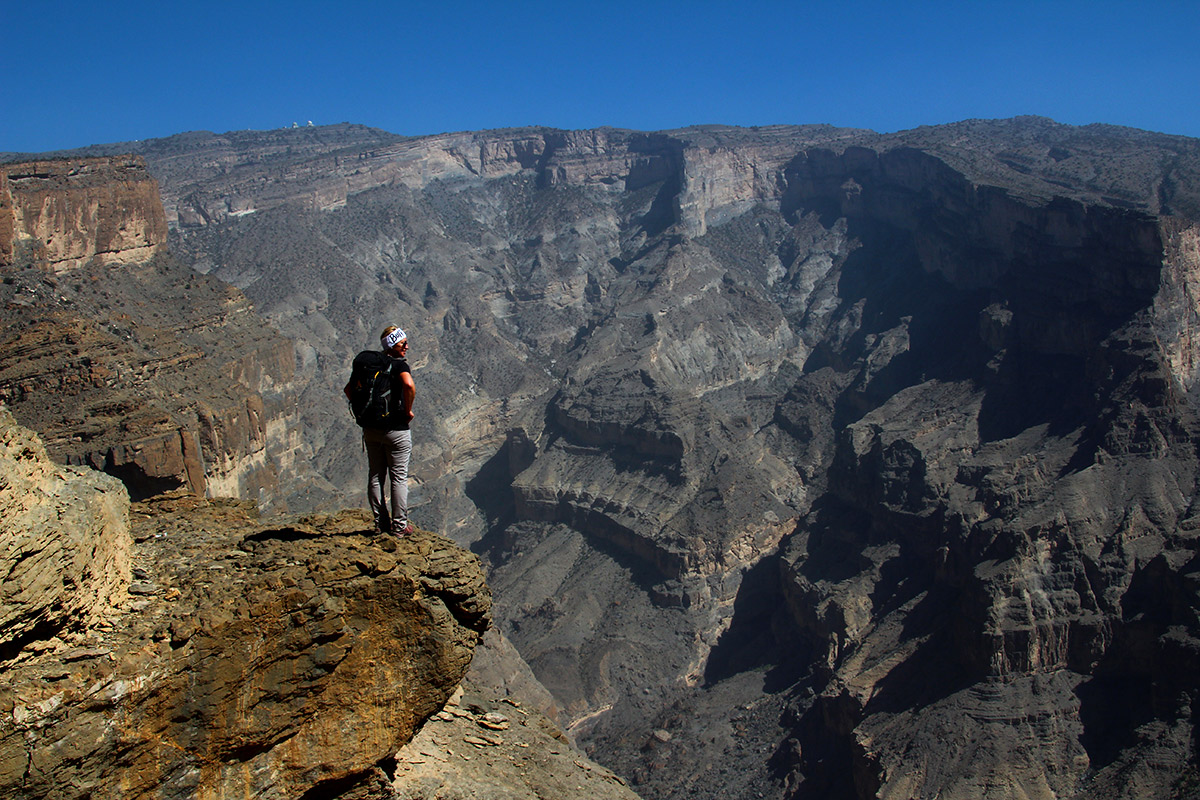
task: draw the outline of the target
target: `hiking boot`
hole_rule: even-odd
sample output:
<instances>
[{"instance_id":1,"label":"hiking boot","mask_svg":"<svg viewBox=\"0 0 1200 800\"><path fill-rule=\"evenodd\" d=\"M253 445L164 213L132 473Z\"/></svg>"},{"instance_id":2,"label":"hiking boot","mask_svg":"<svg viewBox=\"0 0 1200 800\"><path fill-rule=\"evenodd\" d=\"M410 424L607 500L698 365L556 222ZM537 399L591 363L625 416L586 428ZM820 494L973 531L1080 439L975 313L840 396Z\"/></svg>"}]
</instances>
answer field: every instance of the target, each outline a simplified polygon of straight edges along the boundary
<instances>
[{"instance_id":1,"label":"hiking boot","mask_svg":"<svg viewBox=\"0 0 1200 800\"><path fill-rule=\"evenodd\" d=\"M414 531L413 525L409 522L401 529L393 529L392 534L398 537L402 537L413 533Z\"/></svg>"}]
</instances>

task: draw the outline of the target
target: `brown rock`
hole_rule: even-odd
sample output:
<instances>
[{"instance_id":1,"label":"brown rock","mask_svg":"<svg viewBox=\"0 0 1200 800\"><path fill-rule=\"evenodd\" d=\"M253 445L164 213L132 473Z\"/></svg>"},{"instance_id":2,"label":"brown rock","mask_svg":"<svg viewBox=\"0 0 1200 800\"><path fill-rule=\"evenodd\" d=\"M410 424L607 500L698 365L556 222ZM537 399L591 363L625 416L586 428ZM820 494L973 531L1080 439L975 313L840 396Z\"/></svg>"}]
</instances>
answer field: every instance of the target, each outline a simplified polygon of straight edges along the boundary
<instances>
[{"instance_id":1,"label":"brown rock","mask_svg":"<svg viewBox=\"0 0 1200 800\"><path fill-rule=\"evenodd\" d=\"M427 721L414 738L397 753L395 773L391 786L395 796L417 800L455 797L464 800L533 800L550 797L562 800L637 800L638 795L619 777L591 760L566 741L565 735L540 713L521 709L471 685L465 685L465 692L452 698L444 711ZM503 733L482 729L504 718Z\"/></svg>"},{"instance_id":2,"label":"brown rock","mask_svg":"<svg viewBox=\"0 0 1200 800\"><path fill-rule=\"evenodd\" d=\"M165 257L166 222L156 186L139 157L10 163L0 169L0 304L5 310L0 340L0 397L23 424L39 432L55 460L92 466L123 479L135 500L185 485L197 494L258 495L266 505L284 505L277 495L278 463L302 445L293 437L282 402L263 396L286 386L296 368L292 344L269 331L240 291L204 277Z\"/></svg>"},{"instance_id":3,"label":"brown rock","mask_svg":"<svg viewBox=\"0 0 1200 800\"><path fill-rule=\"evenodd\" d=\"M102 798L229 796L296 798L318 786L369 783L377 764L408 740L421 722L441 708L467 669L474 646L490 622L490 599L477 560L440 537L421 530L399 542L393 554L359 531L370 527L361 511L266 527L247 503L213 503L178 493L133 506L133 555L142 583L160 590L127 599L70 652L52 646L7 668L0 705L8 722L0 724L0 793L12 796Z\"/></svg>"},{"instance_id":4,"label":"brown rock","mask_svg":"<svg viewBox=\"0 0 1200 800\"><path fill-rule=\"evenodd\" d=\"M117 480L90 470L54 465L34 433L16 424L10 412L0 405L0 576L0 662L18 656L24 648L58 634L81 630L104 616L123 597L129 578L131 544L127 520L129 499Z\"/></svg>"},{"instance_id":5,"label":"brown rock","mask_svg":"<svg viewBox=\"0 0 1200 800\"><path fill-rule=\"evenodd\" d=\"M141 263L166 250L167 222L159 199L157 182L147 173L143 159L136 156L28 162L0 166L0 268L28 262L55 273L67 272L95 259L97 263Z\"/></svg>"}]
</instances>

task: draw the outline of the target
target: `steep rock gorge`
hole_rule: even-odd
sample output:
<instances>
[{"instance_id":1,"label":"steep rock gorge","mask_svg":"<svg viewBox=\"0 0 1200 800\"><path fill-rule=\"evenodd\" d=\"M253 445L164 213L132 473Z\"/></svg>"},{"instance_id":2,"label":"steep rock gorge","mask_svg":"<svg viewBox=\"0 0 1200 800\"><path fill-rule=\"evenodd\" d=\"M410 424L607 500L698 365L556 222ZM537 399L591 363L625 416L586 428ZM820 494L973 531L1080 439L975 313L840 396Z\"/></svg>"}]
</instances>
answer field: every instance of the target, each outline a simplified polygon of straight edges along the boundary
<instances>
[{"instance_id":1,"label":"steep rock gorge","mask_svg":"<svg viewBox=\"0 0 1200 800\"><path fill-rule=\"evenodd\" d=\"M551 693L574 738L648 797L1131 797L1194 791L1195 600L1194 568L1197 198L1200 146L1193 140L1101 126L1077 128L1035 118L969 122L886 135L826 127L700 128L672 132L512 130L407 139L358 127L174 137L133 147L161 183L176 255L241 289L298 348L295 403L314 470L329 481L306 497L312 504L358 501L362 455L338 394L349 359L391 321L409 330L418 391L413 497L417 518L487 555L499 626Z\"/></svg>"},{"instance_id":2,"label":"steep rock gorge","mask_svg":"<svg viewBox=\"0 0 1200 800\"><path fill-rule=\"evenodd\" d=\"M293 344L267 328L242 292L189 270L166 253L167 222L156 184L139 156L64 159L0 165L0 263L0 300L4 308L0 401L42 435L53 458L63 462L89 465L121 478L136 499L183 486L199 494L253 497L265 507L287 505L277 477L287 470L289 490L304 494L305 479L294 472L305 460L288 396L296 368Z\"/></svg>"},{"instance_id":3,"label":"steep rock gorge","mask_svg":"<svg viewBox=\"0 0 1200 800\"><path fill-rule=\"evenodd\" d=\"M821 160L825 191L815 184L811 158L794 163L797 208L833 207L866 252L885 241L895 277L921 289L914 293L877 273L859 278L843 265L843 286L854 280L864 298L854 343L825 365L811 361L780 411L786 426L810 436L828 457L827 490L782 550L783 627L808 655L810 697L789 703L790 734L774 759L794 796L1133 796L1181 791L1192 775L1191 682L1177 677L1194 669L1198 633L1186 610L1146 614L1145 605L1192 603L1173 586L1191 572L1196 464L1193 377L1170 366L1186 343L1191 314L1172 299L1193 261L1166 244L1186 222L1059 197L1035 203L972 184L916 150L871 155L850 150ZM837 397L818 422L807 399L813 397ZM1145 582L1148 572L1162 578L1154 590ZM863 259L868 271L883 259Z\"/></svg>"}]
</instances>

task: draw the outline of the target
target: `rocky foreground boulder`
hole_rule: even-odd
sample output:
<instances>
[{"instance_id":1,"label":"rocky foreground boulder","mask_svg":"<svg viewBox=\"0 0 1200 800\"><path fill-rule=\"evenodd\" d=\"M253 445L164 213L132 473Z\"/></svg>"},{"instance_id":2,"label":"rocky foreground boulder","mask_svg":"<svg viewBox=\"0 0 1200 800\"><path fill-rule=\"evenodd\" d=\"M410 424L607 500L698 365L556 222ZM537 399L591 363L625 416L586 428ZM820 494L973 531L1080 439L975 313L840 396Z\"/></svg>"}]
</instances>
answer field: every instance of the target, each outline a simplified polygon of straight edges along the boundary
<instances>
[{"instance_id":1,"label":"rocky foreground boulder","mask_svg":"<svg viewBox=\"0 0 1200 800\"><path fill-rule=\"evenodd\" d=\"M15 424L11 414L0 405L0 523L4 532L0 545L0 661L7 660L51 637L72 631L78 632L102 621L113 606L124 600L129 583L132 543L128 529L128 494L117 479L85 468L59 466L50 461L39 436Z\"/></svg>"},{"instance_id":2,"label":"rocky foreground boulder","mask_svg":"<svg viewBox=\"0 0 1200 800\"><path fill-rule=\"evenodd\" d=\"M370 538L362 511L276 523L261 520L250 502L204 500L184 491L129 506L117 481L89 470L51 466L36 438L0 410L0 556L5 576L0 618L0 795L27 798L335 797L371 781L425 720L440 710L461 680L490 618L490 596L477 560L438 535L421 532L400 541Z\"/></svg>"}]
</instances>

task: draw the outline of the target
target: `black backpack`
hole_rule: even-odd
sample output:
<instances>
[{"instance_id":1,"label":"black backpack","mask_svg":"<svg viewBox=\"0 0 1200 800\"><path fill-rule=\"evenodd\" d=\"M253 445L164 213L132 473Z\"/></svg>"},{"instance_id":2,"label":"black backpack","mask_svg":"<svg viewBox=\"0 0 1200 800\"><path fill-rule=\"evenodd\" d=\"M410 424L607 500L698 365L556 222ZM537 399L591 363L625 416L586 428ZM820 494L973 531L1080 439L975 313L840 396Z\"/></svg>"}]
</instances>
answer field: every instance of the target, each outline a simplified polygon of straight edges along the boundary
<instances>
[{"instance_id":1,"label":"black backpack","mask_svg":"<svg viewBox=\"0 0 1200 800\"><path fill-rule=\"evenodd\" d=\"M353 362L349 388L349 402L351 411L358 425L366 428L387 429L391 421L392 370L399 362L378 351L363 351L356 356Z\"/></svg>"}]
</instances>

